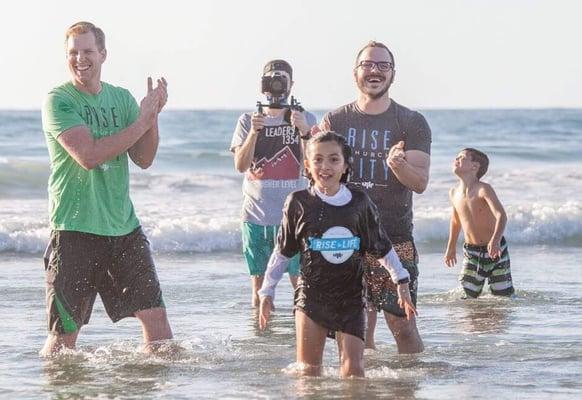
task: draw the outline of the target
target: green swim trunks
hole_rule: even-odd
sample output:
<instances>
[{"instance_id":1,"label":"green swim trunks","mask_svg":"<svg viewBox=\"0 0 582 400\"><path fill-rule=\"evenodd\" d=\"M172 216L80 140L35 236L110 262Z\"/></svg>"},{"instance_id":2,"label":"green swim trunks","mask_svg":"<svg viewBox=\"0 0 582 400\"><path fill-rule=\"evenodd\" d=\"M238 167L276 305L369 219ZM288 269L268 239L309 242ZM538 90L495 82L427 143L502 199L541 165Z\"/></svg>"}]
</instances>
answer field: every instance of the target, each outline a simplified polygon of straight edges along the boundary
<instances>
[{"instance_id":1,"label":"green swim trunks","mask_svg":"<svg viewBox=\"0 0 582 400\"><path fill-rule=\"evenodd\" d=\"M243 222L241 227L243 254L246 260L249 270L250 276L261 276L265 274L268 262L275 247L277 240L277 234L279 229L279 225L270 225L264 226L247 222ZM300 271L300 257L298 252L291 260L286 271L292 276L298 276Z\"/></svg>"},{"instance_id":2,"label":"green swim trunks","mask_svg":"<svg viewBox=\"0 0 582 400\"><path fill-rule=\"evenodd\" d=\"M466 295L472 298L476 298L481 294L486 278L488 281L491 293L497 296L511 296L515 291L513 286L508 248L505 238L501 238L501 256L497 259L491 259L488 254L487 246L482 246L465 243L463 247L463 268L459 279Z\"/></svg>"}]
</instances>

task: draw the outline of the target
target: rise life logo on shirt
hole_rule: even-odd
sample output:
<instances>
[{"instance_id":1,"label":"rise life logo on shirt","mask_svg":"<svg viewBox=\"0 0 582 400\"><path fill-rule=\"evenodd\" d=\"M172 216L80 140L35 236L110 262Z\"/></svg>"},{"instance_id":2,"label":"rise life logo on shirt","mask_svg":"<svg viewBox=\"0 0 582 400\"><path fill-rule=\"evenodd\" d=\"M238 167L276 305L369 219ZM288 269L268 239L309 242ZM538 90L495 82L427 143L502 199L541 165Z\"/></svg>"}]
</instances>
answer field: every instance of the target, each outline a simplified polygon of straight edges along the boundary
<instances>
[{"instance_id":1,"label":"rise life logo on shirt","mask_svg":"<svg viewBox=\"0 0 582 400\"><path fill-rule=\"evenodd\" d=\"M333 264L340 264L345 262L353 255L354 251L360 249L360 238L356 236L347 228L339 226L335 226L330 228L323 234L321 238L309 237L309 249L313 251L320 251L325 260Z\"/></svg>"}]
</instances>

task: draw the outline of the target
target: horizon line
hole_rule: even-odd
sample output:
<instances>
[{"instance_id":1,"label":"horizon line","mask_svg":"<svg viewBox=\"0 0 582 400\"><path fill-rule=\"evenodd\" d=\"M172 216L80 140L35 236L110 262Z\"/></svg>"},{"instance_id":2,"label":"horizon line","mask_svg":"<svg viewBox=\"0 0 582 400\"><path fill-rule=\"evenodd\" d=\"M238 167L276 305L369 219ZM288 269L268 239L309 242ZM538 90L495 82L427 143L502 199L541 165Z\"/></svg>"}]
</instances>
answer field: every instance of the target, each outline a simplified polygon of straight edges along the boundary
<instances>
[{"instance_id":1,"label":"horizon line","mask_svg":"<svg viewBox=\"0 0 582 400\"><path fill-rule=\"evenodd\" d=\"M456 107L408 107L414 110L431 111L520 111L553 110L582 110L582 106L526 106L504 107L486 107L458 106ZM234 107L230 108L218 107L168 107L163 111L247 111L253 109L252 107L244 108ZM18 111L22 112L27 111L41 111L41 107L33 108L24 107L20 108L6 108L0 107L0 112L13 112ZM310 107L308 111L329 111L337 109L338 105L333 107Z\"/></svg>"}]
</instances>

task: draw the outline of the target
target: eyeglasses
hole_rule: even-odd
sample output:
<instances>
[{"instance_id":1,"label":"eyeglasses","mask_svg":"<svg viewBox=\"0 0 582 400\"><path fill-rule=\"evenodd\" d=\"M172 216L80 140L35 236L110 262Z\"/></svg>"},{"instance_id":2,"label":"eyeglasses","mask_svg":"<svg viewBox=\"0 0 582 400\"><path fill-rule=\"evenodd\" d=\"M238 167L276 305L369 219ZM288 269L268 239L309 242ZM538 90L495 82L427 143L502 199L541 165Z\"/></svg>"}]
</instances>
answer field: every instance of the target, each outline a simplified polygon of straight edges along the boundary
<instances>
[{"instance_id":1,"label":"eyeglasses","mask_svg":"<svg viewBox=\"0 0 582 400\"><path fill-rule=\"evenodd\" d=\"M392 62L382 61L377 62L369 60L363 60L358 64L358 68L359 67L366 70L371 70L375 67L380 71L386 72L392 70L393 66Z\"/></svg>"}]
</instances>

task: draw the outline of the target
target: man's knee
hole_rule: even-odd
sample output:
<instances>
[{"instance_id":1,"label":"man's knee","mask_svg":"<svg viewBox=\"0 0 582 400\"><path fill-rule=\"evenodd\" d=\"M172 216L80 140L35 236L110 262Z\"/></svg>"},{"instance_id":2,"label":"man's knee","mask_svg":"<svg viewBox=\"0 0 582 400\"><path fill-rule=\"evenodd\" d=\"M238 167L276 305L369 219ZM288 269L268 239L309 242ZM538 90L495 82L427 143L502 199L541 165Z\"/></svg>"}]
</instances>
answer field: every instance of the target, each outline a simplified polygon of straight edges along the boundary
<instances>
[{"instance_id":1,"label":"man's knee","mask_svg":"<svg viewBox=\"0 0 582 400\"><path fill-rule=\"evenodd\" d=\"M144 338L147 343L162 340L171 339L173 336L165 308L162 307L152 308L153 309L142 310L135 313L136 318L142 323Z\"/></svg>"},{"instance_id":2,"label":"man's knee","mask_svg":"<svg viewBox=\"0 0 582 400\"><path fill-rule=\"evenodd\" d=\"M405 340L408 338L414 338L418 335L416 326L416 322L414 317L409 320L404 317L399 317L386 313L385 312L385 316L389 327L395 338L401 338Z\"/></svg>"},{"instance_id":3,"label":"man's knee","mask_svg":"<svg viewBox=\"0 0 582 400\"><path fill-rule=\"evenodd\" d=\"M386 315L389 327L396 341L399 353L404 354L409 354L420 353L425 349L417 329L415 319L408 320L404 317L390 316Z\"/></svg>"},{"instance_id":4,"label":"man's knee","mask_svg":"<svg viewBox=\"0 0 582 400\"><path fill-rule=\"evenodd\" d=\"M172 338L170 333L169 335L170 328L166 310L164 307L153 308L139 311L135 313L136 318L141 322L145 329L149 331L153 336L158 338L155 340Z\"/></svg>"},{"instance_id":5,"label":"man's knee","mask_svg":"<svg viewBox=\"0 0 582 400\"><path fill-rule=\"evenodd\" d=\"M149 322L151 323L156 322L167 321L167 313L165 307L157 307L138 311L135 313L135 317L139 319L140 321L145 322Z\"/></svg>"}]
</instances>

